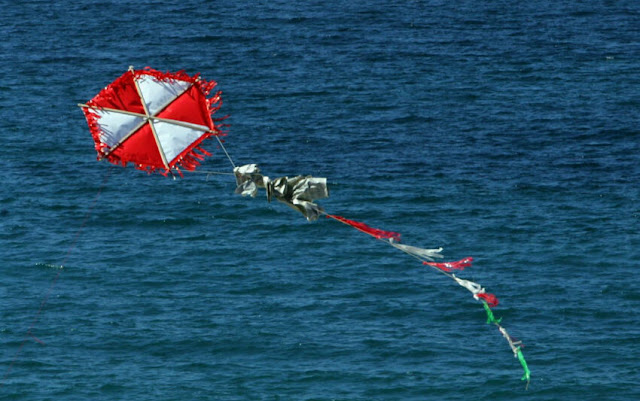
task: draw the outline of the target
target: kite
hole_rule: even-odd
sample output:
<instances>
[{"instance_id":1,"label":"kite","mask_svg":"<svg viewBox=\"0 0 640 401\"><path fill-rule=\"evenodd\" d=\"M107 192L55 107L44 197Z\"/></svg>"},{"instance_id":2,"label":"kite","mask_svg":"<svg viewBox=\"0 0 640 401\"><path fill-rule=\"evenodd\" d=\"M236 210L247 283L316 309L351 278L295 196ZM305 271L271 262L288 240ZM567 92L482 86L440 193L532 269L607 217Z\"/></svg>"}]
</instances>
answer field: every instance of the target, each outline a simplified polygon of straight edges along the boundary
<instances>
[{"instance_id":1,"label":"kite","mask_svg":"<svg viewBox=\"0 0 640 401\"><path fill-rule=\"evenodd\" d=\"M269 203L274 198L299 212L310 221L316 221L321 215L354 228L402 251L450 278L456 283L470 291L476 301L481 302L487 315L487 324L495 324L524 370L522 378L529 386L530 372L522 352L523 343L512 338L501 324L501 319L496 319L491 308L499 304L498 298L479 284L456 276L453 271L462 271L472 265L473 258L469 257L453 262L435 262L442 258L442 248L427 249L401 243L401 233L373 228L365 223L326 213L315 201L329 196L326 179L311 176L281 177L273 179L263 175L256 164L236 166L226 150L220 137L224 136L223 124L216 124L223 119L213 119L213 115L221 106L221 91L209 96L217 82L203 80L197 75L191 76L184 72L162 72L149 68L134 70L131 66L128 71L111 83L85 104L79 104L83 111L95 144L98 159L125 166L131 163L137 168L148 172L183 176L182 171L194 171L205 157L212 155L203 147L206 140L215 138L231 163L237 186L235 192L244 196L256 197L259 189L265 189Z\"/></svg>"},{"instance_id":2,"label":"kite","mask_svg":"<svg viewBox=\"0 0 640 401\"><path fill-rule=\"evenodd\" d=\"M128 71L98 93L95 97L85 104L79 104L84 113L98 153L98 160L105 159L115 164L126 165L130 162L140 169L151 172L159 171L165 174L175 171L181 174L180 168L190 171L195 169L204 158L212 155L199 145L208 138L222 136L221 126L214 123L212 116L221 106L220 91L211 98L207 98L210 92L217 83L204 81L197 76L190 76L182 71L175 73L164 73L151 69L135 70L131 67Z\"/></svg>"}]
</instances>

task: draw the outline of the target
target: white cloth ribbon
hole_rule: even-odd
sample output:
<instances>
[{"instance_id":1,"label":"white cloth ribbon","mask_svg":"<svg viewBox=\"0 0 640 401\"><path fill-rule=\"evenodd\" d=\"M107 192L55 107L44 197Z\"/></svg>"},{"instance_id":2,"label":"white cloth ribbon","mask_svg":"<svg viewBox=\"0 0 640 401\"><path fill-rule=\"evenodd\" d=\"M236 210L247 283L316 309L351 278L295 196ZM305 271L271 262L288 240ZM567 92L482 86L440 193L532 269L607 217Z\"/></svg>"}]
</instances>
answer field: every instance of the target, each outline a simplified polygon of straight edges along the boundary
<instances>
[{"instance_id":1,"label":"white cloth ribbon","mask_svg":"<svg viewBox=\"0 0 640 401\"><path fill-rule=\"evenodd\" d=\"M452 278L460 285L469 290L473 295L476 300L478 300L478 298L477 294L484 293L485 293L485 289L479 284L468 280L461 279L452 274Z\"/></svg>"},{"instance_id":2,"label":"white cloth ribbon","mask_svg":"<svg viewBox=\"0 0 640 401\"><path fill-rule=\"evenodd\" d=\"M426 249L408 245L401 244L396 242L392 237L389 242L392 246L418 258L418 259L431 262L436 258L440 259L444 257L440 253L444 248L430 249Z\"/></svg>"}]
</instances>

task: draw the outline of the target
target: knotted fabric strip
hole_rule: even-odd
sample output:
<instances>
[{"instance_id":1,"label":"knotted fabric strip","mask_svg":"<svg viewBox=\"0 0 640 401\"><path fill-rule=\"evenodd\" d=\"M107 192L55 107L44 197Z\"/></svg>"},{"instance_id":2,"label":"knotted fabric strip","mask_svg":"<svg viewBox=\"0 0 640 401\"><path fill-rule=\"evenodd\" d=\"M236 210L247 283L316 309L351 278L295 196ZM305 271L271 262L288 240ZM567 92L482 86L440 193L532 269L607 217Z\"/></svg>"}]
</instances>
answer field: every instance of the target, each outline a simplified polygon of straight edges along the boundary
<instances>
[{"instance_id":1,"label":"knotted fabric strip","mask_svg":"<svg viewBox=\"0 0 640 401\"><path fill-rule=\"evenodd\" d=\"M315 221L324 210L314 202L314 200L325 198L329 196L326 179L309 176L283 177L278 178L272 181L268 177L261 174L260 170L256 164L249 164L233 168L236 181L237 186L235 193L245 196L256 197L259 188L266 188L267 198L269 202L274 198L301 213L310 221Z\"/></svg>"}]
</instances>

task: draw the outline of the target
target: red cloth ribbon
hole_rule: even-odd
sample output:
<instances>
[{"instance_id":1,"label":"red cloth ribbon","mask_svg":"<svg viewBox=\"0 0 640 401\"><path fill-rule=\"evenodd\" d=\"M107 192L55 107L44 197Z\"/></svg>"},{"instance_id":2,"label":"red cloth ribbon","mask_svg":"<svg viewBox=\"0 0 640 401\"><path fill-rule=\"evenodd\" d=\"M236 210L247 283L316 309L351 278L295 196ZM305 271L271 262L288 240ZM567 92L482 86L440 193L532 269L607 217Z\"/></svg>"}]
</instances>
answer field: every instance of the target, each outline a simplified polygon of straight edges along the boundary
<instances>
[{"instance_id":1,"label":"red cloth ribbon","mask_svg":"<svg viewBox=\"0 0 640 401\"><path fill-rule=\"evenodd\" d=\"M450 262L439 263L431 262L423 262L423 264L435 267L447 272L451 272L453 268L459 270L465 270L463 269L472 265L473 257L468 257L458 261Z\"/></svg>"},{"instance_id":2,"label":"red cloth ribbon","mask_svg":"<svg viewBox=\"0 0 640 401\"><path fill-rule=\"evenodd\" d=\"M349 225L355 228L360 231L373 236L378 239L392 239L400 241L401 234L396 232L386 231L374 228L371 227L364 223L351 220L345 218L340 216L334 215L327 215L326 218L332 218L339 221Z\"/></svg>"},{"instance_id":3,"label":"red cloth ribbon","mask_svg":"<svg viewBox=\"0 0 640 401\"><path fill-rule=\"evenodd\" d=\"M487 303L490 307L494 307L498 305L499 303L498 299L497 298L494 294L488 293L477 293L476 296L486 301Z\"/></svg>"}]
</instances>

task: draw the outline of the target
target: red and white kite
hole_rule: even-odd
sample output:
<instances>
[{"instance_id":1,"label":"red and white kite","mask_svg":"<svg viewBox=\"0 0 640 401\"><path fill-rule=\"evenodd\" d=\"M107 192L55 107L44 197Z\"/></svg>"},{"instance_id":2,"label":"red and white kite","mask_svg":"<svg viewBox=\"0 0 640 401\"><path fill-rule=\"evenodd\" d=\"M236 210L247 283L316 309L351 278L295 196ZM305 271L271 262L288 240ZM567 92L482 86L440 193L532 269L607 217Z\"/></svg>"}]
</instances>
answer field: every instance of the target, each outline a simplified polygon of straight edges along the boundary
<instances>
[{"instance_id":1,"label":"red and white kite","mask_svg":"<svg viewBox=\"0 0 640 401\"><path fill-rule=\"evenodd\" d=\"M180 174L180 169L193 170L205 156L211 155L199 146L207 138L216 137L225 152L219 137L222 133L211 117L221 106L220 91L211 98L206 97L216 84L182 72L164 73L148 68L141 70L130 70L105 88L86 104L81 104L95 142L99 160L106 159L113 163L126 165L130 162L135 164L137 168L149 171L159 171L166 174L175 170ZM326 179L308 176L284 177L272 180L262 174L255 164L236 167L228 154L238 186L236 193L255 196L258 187L266 189L269 201L272 196L299 211L309 220L314 220L322 214L381 240L435 268L472 292L475 299L482 302L488 317L487 323L494 323L508 342L515 357L519 359L524 371L523 379L529 383L530 373L521 350L521 343L512 339L489 308L499 305L496 296L486 292L480 284L456 277L452 269L462 270L471 266L472 258L466 258L456 262L436 263L433 258L442 258L442 248L426 249L400 244L400 233L372 228L365 223L326 213L312 201L327 197Z\"/></svg>"},{"instance_id":2,"label":"red and white kite","mask_svg":"<svg viewBox=\"0 0 640 401\"><path fill-rule=\"evenodd\" d=\"M205 139L221 135L220 126L215 124L212 116L221 106L220 91L211 98L207 97L217 82L201 80L197 75L191 76L182 71L175 73L165 73L148 68L136 71L132 68L101 91L86 104L80 104L86 118L94 140L99 160L106 159L115 164L127 165L132 162L137 168L151 172L160 171L165 175L172 170L180 171L180 167L189 170L195 169L203 158L211 155L200 146Z\"/></svg>"}]
</instances>

